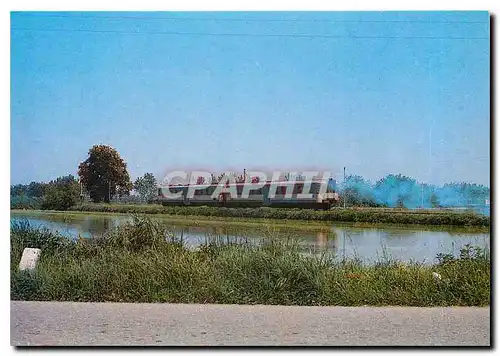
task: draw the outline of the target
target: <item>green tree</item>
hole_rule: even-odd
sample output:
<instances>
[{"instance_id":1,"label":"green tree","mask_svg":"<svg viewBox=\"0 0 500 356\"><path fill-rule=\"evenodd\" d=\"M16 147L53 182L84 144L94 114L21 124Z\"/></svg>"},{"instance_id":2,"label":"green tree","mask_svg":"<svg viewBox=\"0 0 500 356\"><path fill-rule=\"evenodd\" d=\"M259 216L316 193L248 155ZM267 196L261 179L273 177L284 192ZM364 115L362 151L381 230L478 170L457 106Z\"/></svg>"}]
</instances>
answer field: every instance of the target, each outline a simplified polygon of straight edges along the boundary
<instances>
[{"instance_id":1,"label":"green tree","mask_svg":"<svg viewBox=\"0 0 500 356\"><path fill-rule=\"evenodd\" d=\"M11 196L19 196L24 195L28 197L36 198L40 198L45 194L45 190L48 184L41 182L32 182L28 185L19 184L11 186Z\"/></svg>"},{"instance_id":2,"label":"green tree","mask_svg":"<svg viewBox=\"0 0 500 356\"><path fill-rule=\"evenodd\" d=\"M438 196L433 192L432 191L430 198L430 203L432 208L437 208L439 207L439 203Z\"/></svg>"},{"instance_id":3,"label":"green tree","mask_svg":"<svg viewBox=\"0 0 500 356\"><path fill-rule=\"evenodd\" d=\"M342 185L341 197L346 200L346 204L349 206L376 206L378 205L373 194L371 183L367 180L360 176L356 175L350 175L346 177L346 181Z\"/></svg>"},{"instance_id":4,"label":"green tree","mask_svg":"<svg viewBox=\"0 0 500 356\"><path fill-rule=\"evenodd\" d=\"M10 195L13 196L23 196L27 195L27 186L22 184L18 184L16 185L11 185L10 191Z\"/></svg>"},{"instance_id":5,"label":"green tree","mask_svg":"<svg viewBox=\"0 0 500 356\"><path fill-rule=\"evenodd\" d=\"M376 182L374 189L374 194L378 202L388 205L390 207L401 207L414 208L421 205L421 193L420 188L415 179L399 174L398 175L390 174Z\"/></svg>"},{"instance_id":6,"label":"green tree","mask_svg":"<svg viewBox=\"0 0 500 356\"><path fill-rule=\"evenodd\" d=\"M47 189L47 184L40 182L41 183L32 181L27 187L27 195L31 197L42 197L45 193L46 187Z\"/></svg>"},{"instance_id":7,"label":"green tree","mask_svg":"<svg viewBox=\"0 0 500 356\"><path fill-rule=\"evenodd\" d=\"M80 187L79 183L72 174L67 176L60 177L55 180L50 182L46 187L42 203L42 209L61 210L66 210L77 203L79 201Z\"/></svg>"},{"instance_id":8,"label":"green tree","mask_svg":"<svg viewBox=\"0 0 500 356\"><path fill-rule=\"evenodd\" d=\"M134 183L133 187L139 194L142 200L147 201L151 201L157 194L158 188L156 179L152 173L147 173L142 177L138 177Z\"/></svg>"},{"instance_id":9,"label":"green tree","mask_svg":"<svg viewBox=\"0 0 500 356\"><path fill-rule=\"evenodd\" d=\"M94 145L88 152L88 157L84 162L80 163L78 173L85 188L94 202L104 202L109 203L110 199L117 194L120 195L127 195L133 187L127 169L127 165L114 148L106 145Z\"/></svg>"}]
</instances>

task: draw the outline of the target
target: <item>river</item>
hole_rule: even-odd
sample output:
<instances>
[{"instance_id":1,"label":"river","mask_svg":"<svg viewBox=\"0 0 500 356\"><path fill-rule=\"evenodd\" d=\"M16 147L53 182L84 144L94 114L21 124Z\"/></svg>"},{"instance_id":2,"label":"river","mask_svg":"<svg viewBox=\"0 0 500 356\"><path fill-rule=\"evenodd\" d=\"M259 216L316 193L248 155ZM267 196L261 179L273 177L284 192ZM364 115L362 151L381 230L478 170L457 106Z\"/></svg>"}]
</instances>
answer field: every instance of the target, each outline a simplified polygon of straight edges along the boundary
<instances>
[{"instance_id":1,"label":"river","mask_svg":"<svg viewBox=\"0 0 500 356\"><path fill-rule=\"evenodd\" d=\"M193 223L187 218L172 219L167 217L151 216L152 219L156 219L167 225L171 231L182 238L188 247L195 247L205 242L209 236L217 236L226 241L237 241L243 238L248 241L264 238L271 232L275 235L298 237L305 248L314 251L330 251L340 258L351 258L356 257L368 263L390 258L402 261L416 261L428 264L436 262L436 254L441 253L451 253L456 255L465 244L490 248L490 232L468 231L464 229L450 228L437 229L432 227L397 227L393 226L357 227L351 224L330 224L297 226L297 221L288 228L285 222L279 224L267 223L260 223L253 226L239 226L234 223L208 221L201 218ZM73 214L34 212L11 212L11 222L27 220L34 226L42 226L58 232L71 238L82 237L91 238L132 219L130 216L117 214L94 214L77 213Z\"/></svg>"}]
</instances>

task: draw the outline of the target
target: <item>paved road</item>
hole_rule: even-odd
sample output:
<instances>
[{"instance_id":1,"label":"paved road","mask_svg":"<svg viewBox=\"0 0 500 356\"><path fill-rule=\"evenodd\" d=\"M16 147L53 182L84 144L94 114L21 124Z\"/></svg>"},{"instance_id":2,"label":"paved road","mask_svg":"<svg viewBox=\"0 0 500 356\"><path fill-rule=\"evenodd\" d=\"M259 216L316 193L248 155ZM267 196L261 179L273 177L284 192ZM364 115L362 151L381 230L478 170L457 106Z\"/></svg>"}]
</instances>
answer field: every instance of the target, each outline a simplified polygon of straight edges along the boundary
<instances>
[{"instance_id":1,"label":"paved road","mask_svg":"<svg viewBox=\"0 0 500 356\"><path fill-rule=\"evenodd\" d=\"M490 345L490 308L421 308L395 307L383 308L361 307L315 307L171 304L84 303L60 302L11 302L11 344L16 346L35 345L364 345Z\"/></svg>"}]
</instances>

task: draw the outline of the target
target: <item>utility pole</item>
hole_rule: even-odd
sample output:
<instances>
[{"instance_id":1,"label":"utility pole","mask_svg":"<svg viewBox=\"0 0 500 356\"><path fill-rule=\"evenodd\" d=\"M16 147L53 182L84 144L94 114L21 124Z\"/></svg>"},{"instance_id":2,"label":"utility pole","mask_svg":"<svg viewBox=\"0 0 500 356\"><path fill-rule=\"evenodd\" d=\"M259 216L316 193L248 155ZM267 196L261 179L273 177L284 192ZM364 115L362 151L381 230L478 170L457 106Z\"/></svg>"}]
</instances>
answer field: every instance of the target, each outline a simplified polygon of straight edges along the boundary
<instances>
[{"instance_id":1,"label":"utility pole","mask_svg":"<svg viewBox=\"0 0 500 356\"><path fill-rule=\"evenodd\" d=\"M346 208L346 184L345 186L346 182L346 167L344 167L344 192L343 196L344 194L343 200L344 204L344 208Z\"/></svg>"},{"instance_id":2,"label":"utility pole","mask_svg":"<svg viewBox=\"0 0 500 356\"><path fill-rule=\"evenodd\" d=\"M423 210L424 207L424 201L423 194L424 188L422 183L421 188L421 206Z\"/></svg>"}]
</instances>

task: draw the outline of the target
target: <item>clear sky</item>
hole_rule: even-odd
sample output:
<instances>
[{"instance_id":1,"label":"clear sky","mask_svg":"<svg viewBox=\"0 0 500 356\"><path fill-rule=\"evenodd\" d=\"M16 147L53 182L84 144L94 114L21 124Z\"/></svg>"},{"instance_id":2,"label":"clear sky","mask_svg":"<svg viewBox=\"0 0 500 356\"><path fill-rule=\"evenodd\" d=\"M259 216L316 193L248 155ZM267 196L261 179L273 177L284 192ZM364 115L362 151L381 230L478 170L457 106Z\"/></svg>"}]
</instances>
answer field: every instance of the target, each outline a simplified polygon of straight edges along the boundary
<instances>
[{"instance_id":1,"label":"clear sky","mask_svg":"<svg viewBox=\"0 0 500 356\"><path fill-rule=\"evenodd\" d=\"M439 184L449 181L466 181L489 185L490 162L490 81L489 16L487 12L372 12L166 13L45 13L12 13L11 21L11 184L47 181L66 174L76 175L78 164L86 158L88 150L93 144L108 144L116 148L127 163L132 179L149 171L161 179L165 172L181 168L219 171L227 169L328 169L342 179L342 167L346 166L347 172L375 180L389 173L401 173L425 182Z\"/></svg>"}]
</instances>

